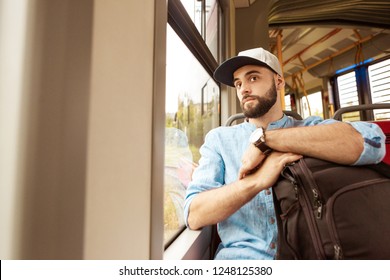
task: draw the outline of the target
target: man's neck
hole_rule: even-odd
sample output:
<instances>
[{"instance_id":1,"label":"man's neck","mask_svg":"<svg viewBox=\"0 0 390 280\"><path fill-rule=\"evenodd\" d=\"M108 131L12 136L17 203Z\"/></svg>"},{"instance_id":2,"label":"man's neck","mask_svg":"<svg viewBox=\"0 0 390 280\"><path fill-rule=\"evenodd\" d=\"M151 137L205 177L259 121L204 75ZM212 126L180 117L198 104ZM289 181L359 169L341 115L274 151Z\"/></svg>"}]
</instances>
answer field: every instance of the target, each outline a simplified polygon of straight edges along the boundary
<instances>
[{"instance_id":1,"label":"man's neck","mask_svg":"<svg viewBox=\"0 0 390 280\"><path fill-rule=\"evenodd\" d=\"M283 116L283 111L278 111L280 112L274 112L276 113L269 112L261 117L257 118L248 118L248 121L253 124L258 128L261 127L265 129L267 129L268 125L273 122L280 120Z\"/></svg>"}]
</instances>

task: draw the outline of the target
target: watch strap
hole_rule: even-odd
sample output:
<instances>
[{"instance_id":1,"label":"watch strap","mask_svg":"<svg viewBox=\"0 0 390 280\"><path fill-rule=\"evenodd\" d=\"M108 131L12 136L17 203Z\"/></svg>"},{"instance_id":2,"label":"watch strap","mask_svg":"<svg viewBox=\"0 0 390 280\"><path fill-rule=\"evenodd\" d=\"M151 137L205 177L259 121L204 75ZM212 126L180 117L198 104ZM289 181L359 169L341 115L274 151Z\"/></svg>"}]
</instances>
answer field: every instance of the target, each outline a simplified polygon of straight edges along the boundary
<instances>
[{"instance_id":1,"label":"watch strap","mask_svg":"<svg viewBox=\"0 0 390 280\"><path fill-rule=\"evenodd\" d=\"M258 142L254 143L255 146L260 149L263 154L267 156L268 155L273 151L272 148L271 149L268 145L267 146L265 142L261 141L256 141Z\"/></svg>"},{"instance_id":2,"label":"watch strap","mask_svg":"<svg viewBox=\"0 0 390 280\"><path fill-rule=\"evenodd\" d=\"M273 150L264 142L260 140L259 140L255 143L253 143L263 154L267 156L271 153L272 153Z\"/></svg>"}]
</instances>

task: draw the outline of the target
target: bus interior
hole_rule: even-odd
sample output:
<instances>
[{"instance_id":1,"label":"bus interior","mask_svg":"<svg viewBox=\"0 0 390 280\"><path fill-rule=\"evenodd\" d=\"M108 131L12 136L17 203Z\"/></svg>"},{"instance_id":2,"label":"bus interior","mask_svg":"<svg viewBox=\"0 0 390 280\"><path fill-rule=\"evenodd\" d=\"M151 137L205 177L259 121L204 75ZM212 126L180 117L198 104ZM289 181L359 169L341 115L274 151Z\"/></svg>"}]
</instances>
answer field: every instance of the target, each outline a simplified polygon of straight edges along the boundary
<instances>
[{"instance_id":1,"label":"bus interior","mask_svg":"<svg viewBox=\"0 0 390 280\"><path fill-rule=\"evenodd\" d=\"M231 125L242 119L241 109L234 89L216 82L212 73L221 62L245 49L263 47L276 55L281 63L286 83L282 104L285 111L303 118L314 115L346 121L366 121L378 123L387 136L385 162L390 163L390 0L145 0L141 1L67 0L6 0L0 2L0 107L1 154L0 165L0 213L2 229L0 233L0 259L211 259L219 242L215 225L194 232L185 227L183 213L185 191L200 158L199 149L208 131L222 125Z\"/></svg>"}]
</instances>

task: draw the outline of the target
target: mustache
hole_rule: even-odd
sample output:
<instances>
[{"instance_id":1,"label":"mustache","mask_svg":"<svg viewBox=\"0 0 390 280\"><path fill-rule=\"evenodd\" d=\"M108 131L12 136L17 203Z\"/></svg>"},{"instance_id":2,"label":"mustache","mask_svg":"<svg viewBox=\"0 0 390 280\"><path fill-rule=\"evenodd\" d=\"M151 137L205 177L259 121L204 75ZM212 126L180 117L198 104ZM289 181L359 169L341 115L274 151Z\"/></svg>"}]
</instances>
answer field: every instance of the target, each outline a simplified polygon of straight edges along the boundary
<instances>
[{"instance_id":1,"label":"mustache","mask_svg":"<svg viewBox=\"0 0 390 280\"><path fill-rule=\"evenodd\" d=\"M241 103L243 104L245 103L247 99L255 99L259 101L259 97L257 96L252 95L248 94L244 94L246 95L243 95Z\"/></svg>"}]
</instances>

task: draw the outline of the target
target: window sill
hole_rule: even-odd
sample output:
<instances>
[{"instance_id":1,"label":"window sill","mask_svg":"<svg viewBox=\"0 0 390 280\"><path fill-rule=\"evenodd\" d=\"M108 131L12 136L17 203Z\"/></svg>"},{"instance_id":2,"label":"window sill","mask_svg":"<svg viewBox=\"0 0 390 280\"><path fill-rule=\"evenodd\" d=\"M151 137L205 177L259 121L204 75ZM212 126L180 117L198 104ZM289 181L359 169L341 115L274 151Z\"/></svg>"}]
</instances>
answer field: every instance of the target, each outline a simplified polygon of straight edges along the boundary
<instances>
[{"instance_id":1,"label":"window sill","mask_svg":"<svg viewBox=\"0 0 390 280\"><path fill-rule=\"evenodd\" d=\"M212 239L212 228L213 227L209 226L197 231L186 229L178 237L165 251L163 257L164 260L205 260L210 259L210 246Z\"/></svg>"}]
</instances>

